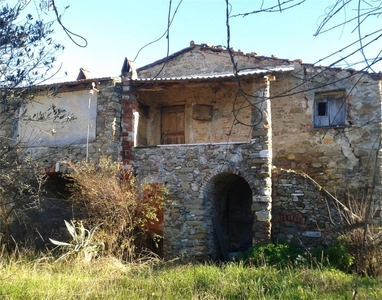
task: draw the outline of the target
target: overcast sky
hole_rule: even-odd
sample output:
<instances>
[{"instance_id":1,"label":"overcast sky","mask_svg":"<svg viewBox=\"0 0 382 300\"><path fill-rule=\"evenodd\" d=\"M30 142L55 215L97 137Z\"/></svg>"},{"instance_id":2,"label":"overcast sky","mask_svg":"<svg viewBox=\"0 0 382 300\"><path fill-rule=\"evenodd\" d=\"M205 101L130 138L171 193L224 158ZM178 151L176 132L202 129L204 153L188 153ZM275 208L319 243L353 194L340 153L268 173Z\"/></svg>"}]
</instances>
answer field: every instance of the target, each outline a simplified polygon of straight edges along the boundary
<instances>
[{"instance_id":1,"label":"overcast sky","mask_svg":"<svg viewBox=\"0 0 382 300\"><path fill-rule=\"evenodd\" d=\"M162 36L166 30L170 0L55 0L59 12L64 12L64 7L69 6L62 18L63 23L70 30L86 38L88 46L84 48L78 47L68 38L60 27L56 26L54 39L66 47L65 52L57 58L62 65L62 71L56 76L55 81L70 81L75 80L81 67L90 71L92 77L119 76L124 58L134 59L140 48ZM357 30L352 33L355 24L349 23L314 38L317 28L336 0L307 0L306 2L291 9L280 12L254 14L246 17L230 18L231 36L230 44L235 50L240 49L246 52L254 52L265 56L276 55L280 58L301 59L307 63L314 63L357 39ZM172 0L172 15L180 3L170 28L169 38L170 54L189 46L191 40L198 44L207 43L227 46L226 7L225 0ZM152 44L141 51L135 62L137 68L166 56L167 50L166 34L160 41ZM261 0L231 0L231 15L260 9ZM364 22L361 35L374 31L382 24L380 18ZM327 28L351 18L355 11L349 6L346 13L342 13L332 20ZM378 40L365 50L366 56L371 57L377 55L381 49L382 42ZM342 53L318 64L328 65L340 57L347 54L344 50ZM268 7L277 4L278 0L265 0L263 7ZM349 64L363 59L360 55L346 60ZM52 19L53 12L39 16L45 19ZM380 71L382 67L378 65L375 71ZM75 38L79 43L83 43L81 39ZM294 0L294 4L302 0Z\"/></svg>"}]
</instances>

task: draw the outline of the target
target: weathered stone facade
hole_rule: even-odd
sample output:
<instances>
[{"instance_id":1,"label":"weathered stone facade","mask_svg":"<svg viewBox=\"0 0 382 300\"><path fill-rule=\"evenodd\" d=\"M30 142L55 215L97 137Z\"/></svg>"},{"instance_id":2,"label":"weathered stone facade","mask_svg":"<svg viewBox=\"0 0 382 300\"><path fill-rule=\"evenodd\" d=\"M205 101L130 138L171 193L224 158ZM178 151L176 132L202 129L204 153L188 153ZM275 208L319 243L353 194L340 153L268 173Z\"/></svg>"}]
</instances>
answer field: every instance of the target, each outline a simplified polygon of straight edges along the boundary
<instances>
[{"instance_id":1,"label":"weathered stone facade","mask_svg":"<svg viewBox=\"0 0 382 300\"><path fill-rule=\"evenodd\" d=\"M274 238L287 239L309 246L328 243L334 239L340 227L338 223L339 219L330 194L322 192L318 184L341 199L345 192L353 192L366 186L373 187L374 198L378 203L380 192L379 155L381 96L381 82L379 76L332 68L323 68L284 59L260 57L253 54L233 53L238 72L234 77L229 53L221 48L204 45L193 45L167 58L137 70L132 80L128 72L123 79L125 85L129 85L127 96L134 106L135 112L139 117L128 121L137 128L135 148L123 148L134 157L130 161L140 179L165 182L169 189L168 201L164 213L164 253L169 257L184 254L197 257L210 256L214 257L225 251L216 228L220 226L229 251L235 239L229 236L236 230L227 223L225 213L220 204L229 199L229 189L223 185L213 185L214 193L205 199L206 194L202 183L214 178L219 182L229 183L230 170L248 184L252 192L251 212L255 216L251 234L255 241L268 238L271 231ZM184 141L175 146L155 146L161 144L166 144L162 128L167 126L161 122L168 116L163 113L163 107L184 105ZM256 132L261 132L266 138L264 152L270 163L264 164L266 177L259 186L259 167L247 160L231 161L224 153L235 156L241 149L242 155L250 155L252 151L251 144ZM308 176L282 172L275 176L270 176L270 164L277 167L303 171L319 183L310 180ZM209 154L208 166L199 165L199 157L204 157L210 147L220 150L214 155ZM334 103L343 120L331 115ZM214 215L220 216L217 226L213 219ZM234 148L224 152L224 145ZM380 221L379 211L374 220ZM335 101L327 100L333 95ZM219 191L219 197L212 196Z\"/></svg>"},{"instance_id":2,"label":"weathered stone facade","mask_svg":"<svg viewBox=\"0 0 382 300\"><path fill-rule=\"evenodd\" d=\"M194 256L202 258L219 256L219 244L214 234L213 217L218 218L223 224L224 212L219 211L219 207L227 205L229 193L237 193L241 192L232 184L241 181L248 184L250 200L247 204L248 214L254 213L254 220L247 219L247 224L241 228L247 234L237 243L241 244L248 241L252 241L253 237L260 240L266 240L270 238L270 203L266 196L270 193L271 183L267 158L261 157L264 146L264 137L258 137L247 143L176 145L168 145L148 147L138 147L133 151L136 161L135 165L138 177L146 182L161 182L166 184L168 194L164 212L164 250L168 258L180 255ZM227 219L223 225L222 231L227 234ZM239 226L239 221L235 221L231 226Z\"/></svg>"},{"instance_id":3,"label":"weathered stone facade","mask_svg":"<svg viewBox=\"0 0 382 300\"><path fill-rule=\"evenodd\" d=\"M66 171L66 167L65 162L70 161L75 162L87 160L98 161L100 157L105 156L111 157L115 161L119 160L120 144L121 110L121 90L120 79L106 78L65 83L57 86L56 96L51 97L52 90L36 92L37 96L46 101L41 101L44 107L51 105L52 99L57 101L57 108L64 99L69 103L66 113L71 113L76 117L73 121L69 121L73 127L71 131L60 137L55 146L54 134L50 145L46 145L40 146L39 142L35 141L31 145L26 138L19 139L18 143L20 144L23 157L27 156L39 162L41 166L45 168L50 172ZM71 101L75 102L77 93L86 101L86 107L80 107L86 114L88 109L87 102L95 107L95 112L91 119L86 116L81 118L76 116L79 112L74 103L70 105ZM41 127L40 121L35 124L27 124L35 133L36 129ZM52 122L42 125L49 129L41 128L40 131L48 131L55 125ZM83 138L79 140L74 139L76 131L83 131ZM93 82L96 83L93 91ZM64 128L67 125L58 125ZM40 94L46 94L45 98Z\"/></svg>"},{"instance_id":4,"label":"weathered stone facade","mask_svg":"<svg viewBox=\"0 0 382 300\"><path fill-rule=\"evenodd\" d=\"M303 171L332 193L343 199L345 193L356 195L358 189L375 186L374 197L378 200L381 194L381 179L380 168L375 167L381 165L380 151L381 129L381 82L379 78L366 74L337 69L328 69L303 65L295 68L293 78L281 75L271 87L272 121L274 165L281 168ZM347 101L343 103L346 115L343 126L328 126L315 128L313 120L315 111L315 98L319 93L335 91L344 92ZM291 87L297 87L295 91L285 92ZM309 80L313 75L315 80ZM380 214L375 217L380 218Z\"/></svg>"},{"instance_id":5,"label":"weathered stone facade","mask_svg":"<svg viewBox=\"0 0 382 300\"><path fill-rule=\"evenodd\" d=\"M121 86L113 78L97 80L97 110L95 134L91 142L65 145L60 147L31 147L25 148L31 156L43 158L43 167L56 169L56 163L70 158L76 161L89 158L95 160L104 155L120 158L126 168L131 168L140 182L166 184L168 193L163 214L164 257L169 258L180 256L203 258L226 258L227 253L241 250L254 241L274 238L291 240L307 247L329 243L334 239L340 227L336 201L331 194L341 199L347 191L354 196L359 189L369 188L373 192L377 213L374 220L380 223L381 161L381 77L351 70L317 67L297 61L232 52L237 67L233 68L230 53L221 47L194 44L164 59L136 70L125 59ZM82 80L65 85L84 91L91 89L92 80ZM308 175L280 170L282 168L304 172Z\"/></svg>"},{"instance_id":6,"label":"weathered stone facade","mask_svg":"<svg viewBox=\"0 0 382 300\"><path fill-rule=\"evenodd\" d=\"M106 78L96 79L86 80L33 88L31 92L33 96L29 101L25 101L24 106L12 106L8 111L9 103L0 103L0 141L1 149L0 153L11 159L18 153L18 159L12 160L11 166L7 165L3 155L0 165L1 179L21 169L26 178L29 171L33 168L44 169L49 176L47 180L48 188L38 199L28 199L20 212L16 208L17 216L10 215L9 219L11 232L14 240L27 247L35 247L39 249L46 249L50 238L59 240L69 238L63 221L72 218L72 205L63 199L66 192L65 185L67 181L58 175L67 172L67 161L77 162L87 160L96 162L103 156L110 156L115 162L120 160L121 90L120 79ZM75 117L67 123L56 122L51 114L46 114L35 122L28 117L36 112L46 112L53 104L58 109L65 109L65 115L71 114ZM12 181L1 181L3 186ZM20 116L19 110L27 112Z\"/></svg>"}]
</instances>

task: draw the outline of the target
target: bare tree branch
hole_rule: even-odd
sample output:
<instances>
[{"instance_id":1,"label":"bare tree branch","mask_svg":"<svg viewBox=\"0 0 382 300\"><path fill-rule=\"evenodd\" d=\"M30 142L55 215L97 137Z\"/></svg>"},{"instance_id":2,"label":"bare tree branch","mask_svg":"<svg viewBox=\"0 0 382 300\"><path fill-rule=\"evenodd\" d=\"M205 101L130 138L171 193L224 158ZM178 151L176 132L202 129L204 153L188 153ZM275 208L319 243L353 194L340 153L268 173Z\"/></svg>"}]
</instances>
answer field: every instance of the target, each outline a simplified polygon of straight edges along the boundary
<instances>
[{"instance_id":1,"label":"bare tree branch","mask_svg":"<svg viewBox=\"0 0 382 300\"><path fill-rule=\"evenodd\" d=\"M269 13L276 12L281 12L290 9L299 5L300 5L306 1L307 0L300 0L298 3L292 4L289 6L285 6L285 5L295 1L296 0L287 0L283 2L280 3L280 0L278 0L278 4L267 8L262 8L262 6L259 10L255 10L250 12L242 13L230 16L230 18L237 17L245 17L252 14L255 14L267 12Z\"/></svg>"}]
</instances>

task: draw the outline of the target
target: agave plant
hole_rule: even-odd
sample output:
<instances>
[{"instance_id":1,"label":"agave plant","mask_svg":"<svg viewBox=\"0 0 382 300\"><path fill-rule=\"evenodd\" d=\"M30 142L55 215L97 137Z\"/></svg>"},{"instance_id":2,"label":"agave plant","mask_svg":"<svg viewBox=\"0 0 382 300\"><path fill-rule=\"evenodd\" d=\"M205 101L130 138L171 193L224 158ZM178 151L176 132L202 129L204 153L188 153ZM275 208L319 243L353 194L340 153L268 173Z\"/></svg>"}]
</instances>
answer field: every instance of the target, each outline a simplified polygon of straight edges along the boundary
<instances>
[{"instance_id":1,"label":"agave plant","mask_svg":"<svg viewBox=\"0 0 382 300\"><path fill-rule=\"evenodd\" d=\"M84 227L82 221L76 225L72 219L70 223L65 220L64 221L68 231L72 237L72 241L70 243L58 241L51 239L49 239L53 244L59 246L65 252L58 260L74 255L78 256L83 255L86 262L90 262L93 257L97 255L100 250L104 249L104 243L93 240L95 232L102 224L102 223L94 227L89 230Z\"/></svg>"}]
</instances>

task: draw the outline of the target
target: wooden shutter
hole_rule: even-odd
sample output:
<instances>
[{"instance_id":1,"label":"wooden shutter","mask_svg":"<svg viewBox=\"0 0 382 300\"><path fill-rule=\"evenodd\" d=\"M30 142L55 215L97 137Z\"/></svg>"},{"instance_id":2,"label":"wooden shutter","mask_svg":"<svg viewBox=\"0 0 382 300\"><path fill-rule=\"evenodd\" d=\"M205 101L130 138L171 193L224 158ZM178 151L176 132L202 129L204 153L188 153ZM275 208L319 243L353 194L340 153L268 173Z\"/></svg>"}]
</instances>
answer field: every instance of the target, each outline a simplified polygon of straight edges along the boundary
<instances>
[{"instance_id":1,"label":"wooden shutter","mask_svg":"<svg viewBox=\"0 0 382 300\"><path fill-rule=\"evenodd\" d=\"M345 126L346 113L346 95L345 91L340 91L334 91L330 92L316 93L315 97L314 118L314 126L317 127Z\"/></svg>"},{"instance_id":2,"label":"wooden shutter","mask_svg":"<svg viewBox=\"0 0 382 300\"><path fill-rule=\"evenodd\" d=\"M340 126L345 125L345 105L346 105L344 96L339 98L331 98L329 102L328 113L329 121L329 125L332 126Z\"/></svg>"},{"instance_id":3,"label":"wooden shutter","mask_svg":"<svg viewBox=\"0 0 382 300\"><path fill-rule=\"evenodd\" d=\"M317 100L315 103L315 114L314 123L315 127L324 127L329 126L328 107L328 102L325 98L324 100Z\"/></svg>"},{"instance_id":4,"label":"wooden shutter","mask_svg":"<svg viewBox=\"0 0 382 300\"><path fill-rule=\"evenodd\" d=\"M184 110L184 106L171 106L169 107L163 107L161 116L162 120L161 129L161 144L185 144L184 124L185 116Z\"/></svg>"}]
</instances>

